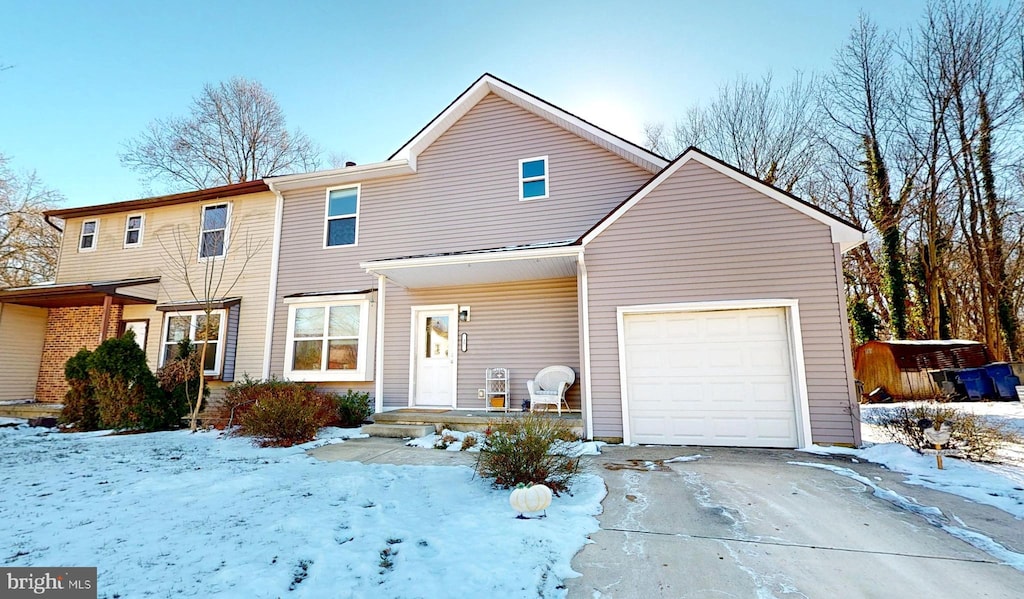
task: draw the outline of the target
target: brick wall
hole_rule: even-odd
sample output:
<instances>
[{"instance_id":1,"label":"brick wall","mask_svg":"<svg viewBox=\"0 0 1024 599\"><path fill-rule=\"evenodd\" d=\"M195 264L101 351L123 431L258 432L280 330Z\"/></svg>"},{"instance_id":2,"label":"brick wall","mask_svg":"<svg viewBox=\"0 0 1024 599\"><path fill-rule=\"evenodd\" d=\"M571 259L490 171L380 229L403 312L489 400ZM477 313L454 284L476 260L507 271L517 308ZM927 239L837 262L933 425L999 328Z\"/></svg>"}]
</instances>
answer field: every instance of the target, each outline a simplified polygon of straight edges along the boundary
<instances>
[{"instance_id":1,"label":"brick wall","mask_svg":"<svg viewBox=\"0 0 1024 599\"><path fill-rule=\"evenodd\" d=\"M49 312L35 396L38 402L62 402L68 388L64 376L64 363L82 348L95 349L99 344L99 334L102 321L103 310L102 306L87 306L85 307L51 308ZM112 305L107 332L107 337L116 337L124 306Z\"/></svg>"}]
</instances>

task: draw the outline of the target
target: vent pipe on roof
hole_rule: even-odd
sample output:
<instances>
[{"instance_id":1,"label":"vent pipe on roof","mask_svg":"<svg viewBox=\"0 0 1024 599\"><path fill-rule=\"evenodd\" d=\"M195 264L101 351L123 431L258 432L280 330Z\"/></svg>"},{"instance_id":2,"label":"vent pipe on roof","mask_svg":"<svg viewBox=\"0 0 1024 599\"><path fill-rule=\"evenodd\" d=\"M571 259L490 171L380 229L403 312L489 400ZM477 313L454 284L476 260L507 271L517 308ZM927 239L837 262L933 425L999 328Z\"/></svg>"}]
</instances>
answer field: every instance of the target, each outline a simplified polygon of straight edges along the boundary
<instances>
[{"instance_id":1,"label":"vent pipe on roof","mask_svg":"<svg viewBox=\"0 0 1024 599\"><path fill-rule=\"evenodd\" d=\"M352 161L346 161L345 163L345 167L352 167L356 166L356 162Z\"/></svg>"}]
</instances>

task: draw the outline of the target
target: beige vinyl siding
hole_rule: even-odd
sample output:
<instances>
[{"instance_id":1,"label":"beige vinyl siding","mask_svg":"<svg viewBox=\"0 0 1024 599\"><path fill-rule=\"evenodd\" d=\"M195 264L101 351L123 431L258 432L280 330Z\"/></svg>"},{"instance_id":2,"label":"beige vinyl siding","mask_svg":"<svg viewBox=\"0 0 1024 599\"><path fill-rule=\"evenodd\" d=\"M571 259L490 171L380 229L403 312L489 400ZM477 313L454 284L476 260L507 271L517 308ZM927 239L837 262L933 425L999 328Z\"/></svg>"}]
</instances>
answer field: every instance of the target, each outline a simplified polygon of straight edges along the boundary
<instances>
[{"instance_id":1,"label":"beige vinyl siding","mask_svg":"<svg viewBox=\"0 0 1024 599\"><path fill-rule=\"evenodd\" d=\"M113 280L152 276L161 276L156 295L157 303L192 300L192 296L180 278L180 267L171 263L177 256L175 244L179 236L185 245L193 275L201 278L197 288L201 290L202 266L197 256L201 210L204 205L230 203L230 247L221 291L226 291L241 269L247 243L252 247L263 245L246 267L228 296L241 297L235 375L237 381L246 373L258 379L262 371L268 289L270 278L276 197L271 191L222 199L160 207L151 210L125 212L70 219L66 223L57 283ZM123 319L150 319L148 334L147 355L151 367L158 367L164 314L146 306L126 306ZM101 221L96 251L78 252L77 247L81 221L95 219ZM142 246L123 248L126 217L140 213L145 214ZM168 258L169 250L175 258Z\"/></svg>"},{"instance_id":2,"label":"beige vinyl siding","mask_svg":"<svg viewBox=\"0 0 1024 599\"><path fill-rule=\"evenodd\" d=\"M30 399L34 398L47 321L47 309L7 304L0 304L0 401Z\"/></svg>"},{"instance_id":3,"label":"beige vinyl siding","mask_svg":"<svg viewBox=\"0 0 1024 599\"><path fill-rule=\"evenodd\" d=\"M391 285L386 288L387 311L384 346L384 402L387 407L403 407L409 404L409 389L411 329L411 311L414 306L453 304L471 308L470 322L458 322L458 334L467 333L468 352L458 351L458 377L457 408L484 409L484 401L477 398L477 390L484 387L485 368L504 367L511 369L511 405L517 409L528 396L526 384L540 369L552 365L567 365L579 374L580 362L576 280L570 278L521 282L513 284L407 290ZM572 409L580 409L579 380L566 395ZM458 348L458 339L453 339L452 348Z\"/></svg>"},{"instance_id":4,"label":"beige vinyl siding","mask_svg":"<svg viewBox=\"0 0 1024 599\"><path fill-rule=\"evenodd\" d=\"M651 177L650 173L492 94L486 97L417 158L417 174L364 182L359 195L358 246L323 248L326 188L318 187L285 193L279 273L279 297L302 292L319 292L376 288L377 281L357 266L362 261L441 252L491 248L577 238ZM519 201L519 159L548 155L549 197L543 200ZM284 339L287 311L280 302L276 308L275 339ZM284 343L273 344L272 372L282 373ZM393 315L391 295L387 296L389 325ZM408 313L397 316L407 325Z\"/></svg>"},{"instance_id":5,"label":"beige vinyl siding","mask_svg":"<svg viewBox=\"0 0 1024 599\"><path fill-rule=\"evenodd\" d=\"M855 443L846 328L843 317L835 250L828 227L695 161L683 166L585 247L589 281L593 419L595 437L622 437L621 401L615 307L648 304L756 299L798 299L814 443Z\"/></svg>"}]
</instances>

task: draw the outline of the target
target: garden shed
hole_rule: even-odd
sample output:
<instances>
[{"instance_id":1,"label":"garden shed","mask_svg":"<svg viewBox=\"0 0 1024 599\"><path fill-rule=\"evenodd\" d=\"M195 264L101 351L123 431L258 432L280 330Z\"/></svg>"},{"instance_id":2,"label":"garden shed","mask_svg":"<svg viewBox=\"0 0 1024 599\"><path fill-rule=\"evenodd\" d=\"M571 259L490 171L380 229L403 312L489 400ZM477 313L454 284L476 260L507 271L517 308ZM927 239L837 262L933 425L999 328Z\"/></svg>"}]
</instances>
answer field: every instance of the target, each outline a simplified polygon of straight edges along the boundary
<instances>
[{"instance_id":1,"label":"garden shed","mask_svg":"<svg viewBox=\"0 0 1024 599\"><path fill-rule=\"evenodd\" d=\"M865 393L881 387L896 400L932 399L941 394L928 372L932 370L956 368L974 368L983 366L989 362L986 348L982 343L968 340L895 340L891 341L868 341L854 351L854 364L855 378L862 383Z\"/></svg>"}]
</instances>

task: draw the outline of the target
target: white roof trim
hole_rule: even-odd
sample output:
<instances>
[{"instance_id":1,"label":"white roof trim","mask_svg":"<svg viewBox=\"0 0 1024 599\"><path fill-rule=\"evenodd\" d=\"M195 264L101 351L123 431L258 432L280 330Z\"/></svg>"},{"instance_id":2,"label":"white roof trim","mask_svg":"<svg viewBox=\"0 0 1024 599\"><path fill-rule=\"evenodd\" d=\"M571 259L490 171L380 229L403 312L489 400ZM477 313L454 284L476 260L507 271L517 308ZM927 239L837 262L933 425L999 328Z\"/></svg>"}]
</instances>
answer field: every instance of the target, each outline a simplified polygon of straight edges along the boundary
<instances>
[{"instance_id":1,"label":"white roof trim","mask_svg":"<svg viewBox=\"0 0 1024 599\"><path fill-rule=\"evenodd\" d=\"M492 93L568 131L608 150L628 161L652 173L658 172L668 164L667 160L628 142L608 132L486 73L450 105L427 126L395 153L392 159L405 159L415 168L417 156L467 113L488 94Z\"/></svg>"},{"instance_id":2,"label":"white roof trim","mask_svg":"<svg viewBox=\"0 0 1024 599\"><path fill-rule=\"evenodd\" d=\"M366 262L359 264L371 275L383 276L396 285L406 288L454 287L469 285L499 284L520 281L577 277L577 265L582 248L578 246L520 248L477 252L464 254L414 257Z\"/></svg>"},{"instance_id":3,"label":"white roof trim","mask_svg":"<svg viewBox=\"0 0 1024 599\"><path fill-rule=\"evenodd\" d=\"M844 222L812 207L774 188L736 170L691 148L634 194L629 200L618 208L607 218L582 238L582 245L586 246L634 206L682 167L692 160L708 167L734 180L822 223L829 227L831 231L832 242L840 245L843 254L867 241L864 233Z\"/></svg>"},{"instance_id":4,"label":"white roof trim","mask_svg":"<svg viewBox=\"0 0 1024 599\"><path fill-rule=\"evenodd\" d=\"M388 161L347 167L325 171L270 177L264 179L272 191L287 191L315 186L333 186L395 176L414 174L415 170L407 160L394 159Z\"/></svg>"},{"instance_id":5,"label":"white roof trim","mask_svg":"<svg viewBox=\"0 0 1024 599\"><path fill-rule=\"evenodd\" d=\"M575 245L570 246L550 248L533 248L502 251L492 251L472 253L392 259L362 262L358 265L369 274L379 275L389 270L408 268L416 268L464 264L476 264L481 263L576 256L582 252L582 247Z\"/></svg>"}]
</instances>

